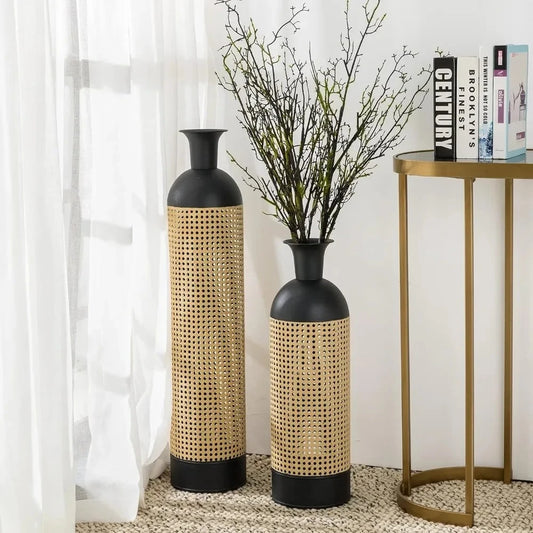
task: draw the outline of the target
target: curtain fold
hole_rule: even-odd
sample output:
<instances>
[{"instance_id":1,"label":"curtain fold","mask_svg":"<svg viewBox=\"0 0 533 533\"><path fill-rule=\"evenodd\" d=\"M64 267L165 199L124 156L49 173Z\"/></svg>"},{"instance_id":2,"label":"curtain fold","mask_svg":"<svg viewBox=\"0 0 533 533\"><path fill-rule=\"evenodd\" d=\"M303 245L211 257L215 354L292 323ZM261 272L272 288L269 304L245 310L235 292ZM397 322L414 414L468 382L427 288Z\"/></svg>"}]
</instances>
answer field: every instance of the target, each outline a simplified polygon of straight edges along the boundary
<instances>
[{"instance_id":1,"label":"curtain fold","mask_svg":"<svg viewBox=\"0 0 533 533\"><path fill-rule=\"evenodd\" d=\"M134 519L149 477L157 475L166 467L170 404L169 359L167 349L167 262L165 209L167 170L164 165L167 139L177 135L164 117L164 92L166 80L164 65L165 43L161 38L164 16L162 3L99 2L73 2L77 27L70 56L73 72L72 127L78 129L79 154L72 154L71 161L78 159L79 165L73 166L66 209L72 213L71 204L79 200L78 220L70 219L69 226L73 232L69 248L70 270L69 284L77 299L70 308L74 346L74 440L77 496L76 517L77 521L125 521Z\"/></svg>"},{"instance_id":2,"label":"curtain fold","mask_svg":"<svg viewBox=\"0 0 533 533\"><path fill-rule=\"evenodd\" d=\"M3 249L3 257L0 263L0 343L2 354L0 358L0 532L72 532L74 517L74 487L72 463L71 382L70 344L61 184L54 66L56 13L54 3L37 1L19 2L0 3L0 161L2 177L0 184L0 239Z\"/></svg>"}]
</instances>

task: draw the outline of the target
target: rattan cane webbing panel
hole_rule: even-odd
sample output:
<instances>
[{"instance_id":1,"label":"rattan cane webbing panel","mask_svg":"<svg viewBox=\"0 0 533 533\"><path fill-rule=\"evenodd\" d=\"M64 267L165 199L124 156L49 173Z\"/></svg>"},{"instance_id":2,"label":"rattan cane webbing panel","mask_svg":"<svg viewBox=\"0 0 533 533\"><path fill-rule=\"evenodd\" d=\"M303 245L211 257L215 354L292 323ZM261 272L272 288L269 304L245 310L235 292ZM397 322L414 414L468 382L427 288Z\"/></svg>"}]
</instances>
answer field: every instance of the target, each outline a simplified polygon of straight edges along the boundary
<instances>
[{"instance_id":1,"label":"rattan cane webbing panel","mask_svg":"<svg viewBox=\"0 0 533 533\"><path fill-rule=\"evenodd\" d=\"M274 470L283 473L300 476L322 476L340 473L350 469L350 440L349 385L350 360L349 318L324 322L296 322L282 321L270 318L271 430L271 463Z\"/></svg>"},{"instance_id":2,"label":"rattan cane webbing panel","mask_svg":"<svg viewBox=\"0 0 533 533\"><path fill-rule=\"evenodd\" d=\"M220 461L240 456L245 453L244 338L243 243L243 227L242 206L215 208L181 208L168 206L168 217L172 326L172 371L173 401L170 452L177 458L195 461Z\"/></svg>"}]
</instances>

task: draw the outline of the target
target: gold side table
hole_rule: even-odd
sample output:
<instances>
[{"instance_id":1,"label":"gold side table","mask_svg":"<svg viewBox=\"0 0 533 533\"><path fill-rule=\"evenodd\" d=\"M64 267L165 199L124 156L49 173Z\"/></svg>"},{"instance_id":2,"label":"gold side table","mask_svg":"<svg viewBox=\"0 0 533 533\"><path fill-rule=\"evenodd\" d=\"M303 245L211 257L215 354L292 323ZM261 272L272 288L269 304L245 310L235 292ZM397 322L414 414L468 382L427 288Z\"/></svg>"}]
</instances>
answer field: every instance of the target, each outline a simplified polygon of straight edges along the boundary
<instances>
[{"instance_id":1,"label":"gold side table","mask_svg":"<svg viewBox=\"0 0 533 533\"><path fill-rule=\"evenodd\" d=\"M513 179L533 179L533 150L528 150L525 155L506 160L480 161L476 160L436 161L432 150L401 153L393 157L393 169L399 176L399 215L401 354L402 426L402 480L397 492L397 503L408 513L432 521L461 526L472 526L474 521L474 479L496 480L510 483L512 478L512 358L513 336ZM407 180L408 175L428 177L452 177L464 180L465 282L465 466L439 468L416 473L411 472L409 343L408 245L408 225ZM505 237L504 384L504 468L474 466L474 343L473 222L473 184L476 178L505 178ZM457 479L465 481L465 512L455 512L428 507L414 502L410 497L412 488L430 483Z\"/></svg>"}]
</instances>

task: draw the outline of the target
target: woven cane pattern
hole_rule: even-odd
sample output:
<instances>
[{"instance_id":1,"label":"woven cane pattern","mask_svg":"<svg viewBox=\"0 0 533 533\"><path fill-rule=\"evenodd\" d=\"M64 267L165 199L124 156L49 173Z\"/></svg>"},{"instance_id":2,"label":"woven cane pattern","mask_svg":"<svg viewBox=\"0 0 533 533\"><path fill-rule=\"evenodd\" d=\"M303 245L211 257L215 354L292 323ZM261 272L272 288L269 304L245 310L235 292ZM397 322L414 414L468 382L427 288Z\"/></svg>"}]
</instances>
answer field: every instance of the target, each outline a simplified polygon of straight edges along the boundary
<instances>
[{"instance_id":1,"label":"woven cane pattern","mask_svg":"<svg viewBox=\"0 0 533 533\"><path fill-rule=\"evenodd\" d=\"M300 476L322 476L340 473L350 469L349 386L349 318L324 322L291 322L270 318L271 423L271 463L274 470L283 473Z\"/></svg>"},{"instance_id":2,"label":"woven cane pattern","mask_svg":"<svg viewBox=\"0 0 533 533\"><path fill-rule=\"evenodd\" d=\"M177 458L195 461L214 461L231 459L245 454L244 339L243 249L243 229L242 206L215 208L181 208L168 206L168 215L172 325L172 371L173 403L170 445L172 454Z\"/></svg>"}]
</instances>

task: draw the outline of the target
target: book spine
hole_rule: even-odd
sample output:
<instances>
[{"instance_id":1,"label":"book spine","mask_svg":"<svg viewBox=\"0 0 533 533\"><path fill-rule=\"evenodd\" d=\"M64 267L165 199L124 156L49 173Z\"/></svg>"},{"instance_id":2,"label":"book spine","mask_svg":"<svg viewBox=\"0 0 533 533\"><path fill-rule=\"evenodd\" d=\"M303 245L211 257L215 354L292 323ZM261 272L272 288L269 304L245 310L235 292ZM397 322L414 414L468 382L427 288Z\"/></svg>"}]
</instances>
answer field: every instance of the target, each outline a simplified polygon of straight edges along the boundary
<instances>
[{"instance_id":1,"label":"book spine","mask_svg":"<svg viewBox=\"0 0 533 533\"><path fill-rule=\"evenodd\" d=\"M518 156L526 152L527 107L528 55L528 45L508 45L507 52L507 105L508 105L506 138L507 158Z\"/></svg>"},{"instance_id":2,"label":"book spine","mask_svg":"<svg viewBox=\"0 0 533 533\"><path fill-rule=\"evenodd\" d=\"M507 45L496 45L494 49L493 107L493 158L500 159L507 159L507 126L508 118L507 75Z\"/></svg>"},{"instance_id":3,"label":"book spine","mask_svg":"<svg viewBox=\"0 0 533 533\"><path fill-rule=\"evenodd\" d=\"M478 57L457 57L457 63L456 86L456 158L478 159L478 84L479 80L478 73Z\"/></svg>"},{"instance_id":4,"label":"book spine","mask_svg":"<svg viewBox=\"0 0 533 533\"><path fill-rule=\"evenodd\" d=\"M443 159L447 160L456 158L456 130L455 126L456 80L456 57L435 57L433 63L433 110L434 120L433 124L434 140L434 156L436 160Z\"/></svg>"},{"instance_id":5,"label":"book spine","mask_svg":"<svg viewBox=\"0 0 533 533\"><path fill-rule=\"evenodd\" d=\"M493 64L493 46L481 46L479 52L479 113L478 117L479 131L479 144L478 155L480 159L491 159L493 156Z\"/></svg>"}]
</instances>

